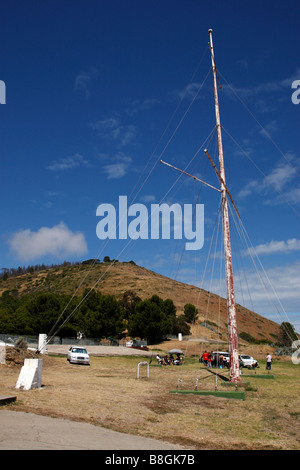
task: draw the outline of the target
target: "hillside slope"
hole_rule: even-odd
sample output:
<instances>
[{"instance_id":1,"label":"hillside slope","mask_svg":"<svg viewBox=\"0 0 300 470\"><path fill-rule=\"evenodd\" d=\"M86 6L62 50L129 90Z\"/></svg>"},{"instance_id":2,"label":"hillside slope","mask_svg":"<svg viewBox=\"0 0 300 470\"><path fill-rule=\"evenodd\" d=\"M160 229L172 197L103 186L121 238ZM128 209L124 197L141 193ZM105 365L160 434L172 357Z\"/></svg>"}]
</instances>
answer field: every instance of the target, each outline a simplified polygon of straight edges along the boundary
<instances>
[{"instance_id":1,"label":"hillside slope","mask_svg":"<svg viewBox=\"0 0 300 470\"><path fill-rule=\"evenodd\" d=\"M118 262L112 265L108 263L101 263L93 265L73 265L52 268L30 274L25 274L0 281L0 295L7 290L14 290L17 295L32 294L40 292L49 292L73 294L80 296L85 288L94 288L104 294L112 294L119 300L125 291L133 291L142 299L150 298L154 293L164 299L168 298L172 299L177 309L177 315L182 314L185 303L191 303L197 306L199 313L197 323L192 326L192 334L196 337L203 337L207 339L216 339L219 330L221 340L227 341L227 315L226 300L217 295L187 284L176 281L131 263ZM238 333L247 333L258 340L274 340L274 336L278 333L279 325L268 319L237 304L237 313ZM200 324L206 320L207 328Z\"/></svg>"}]
</instances>

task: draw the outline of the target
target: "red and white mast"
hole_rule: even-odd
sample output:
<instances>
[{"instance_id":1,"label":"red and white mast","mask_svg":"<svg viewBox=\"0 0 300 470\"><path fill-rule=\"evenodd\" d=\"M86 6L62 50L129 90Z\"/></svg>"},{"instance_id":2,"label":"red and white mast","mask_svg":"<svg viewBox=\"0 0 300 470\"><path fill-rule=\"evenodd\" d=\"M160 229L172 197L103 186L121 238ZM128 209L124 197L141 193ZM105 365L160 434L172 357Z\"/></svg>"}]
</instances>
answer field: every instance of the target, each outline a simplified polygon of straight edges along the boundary
<instances>
[{"instance_id":1,"label":"red and white mast","mask_svg":"<svg viewBox=\"0 0 300 470\"><path fill-rule=\"evenodd\" d=\"M217 82L217 72L214 57L212 34L212 29L209 29L209 44L211 52L212 65L214 89L216 124L218 145L219 167L221 190L222 212L223 226L225 264L226 277L227 297L228 332L230 361L230 382L241 382L240 373L238 347L236 312L233 273L230 236L228 207L225 174L222 138L218 97Z\"/></svg>"}]
</instances>

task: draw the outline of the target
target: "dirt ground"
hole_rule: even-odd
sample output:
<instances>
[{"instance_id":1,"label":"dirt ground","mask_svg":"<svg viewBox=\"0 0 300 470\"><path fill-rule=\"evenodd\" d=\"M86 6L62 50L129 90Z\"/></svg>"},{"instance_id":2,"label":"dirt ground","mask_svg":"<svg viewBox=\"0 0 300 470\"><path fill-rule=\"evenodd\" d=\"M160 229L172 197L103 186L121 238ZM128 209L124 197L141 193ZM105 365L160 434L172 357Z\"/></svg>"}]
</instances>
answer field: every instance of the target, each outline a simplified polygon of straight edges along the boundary
<instances>
[{"instance_id":1,"label":"dirt ground","mask_svg":"<svg viewBox=\"0 0 300 470\"><path fill-rule=\"evenodd\" d=\"M245 400L240 400L210 396L177 394L169 392L175 388L193 390L198 379L198 390L228 390L224 381L199 366L198 358L199 344L183 342L179 345L186 353L186 360L183 366L158 366L154 358L149 366L150 376L146 376L146 366L140 369L141 377L137 379L137 367L139 362L152 360L147 356L91 356L91 366L72 365L67 362L65 356L42 355L43 365L42 388L28 391L14 389L21 369L21 364L12 362L0 366L0 395L17 395L16 402L4 407L8 410L22 411L85 422L124 433L164 440L171 443L186 446L190 449L300 449L300 428L299 424L300 410L299 400L300 366L293 364L289 358L274 358L272 366L273 379L267 379L251 376L243 379L249 383L245 391ZM258 346L246 351L260 361L260 367L255 374L265 374L265 347ZM161 355L179 343L170 343L159 346Z\"/></svg>"}]
</instances>

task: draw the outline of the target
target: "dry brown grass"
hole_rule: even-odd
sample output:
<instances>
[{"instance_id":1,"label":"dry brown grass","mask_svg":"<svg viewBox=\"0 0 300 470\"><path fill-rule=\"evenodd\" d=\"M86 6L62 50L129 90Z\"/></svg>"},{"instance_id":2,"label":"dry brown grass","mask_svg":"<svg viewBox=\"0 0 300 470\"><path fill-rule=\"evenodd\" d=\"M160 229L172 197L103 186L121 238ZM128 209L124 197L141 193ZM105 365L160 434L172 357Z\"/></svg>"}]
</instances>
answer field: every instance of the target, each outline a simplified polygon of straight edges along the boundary
<instances>
[{"instance_id":1,"label":"dry brown grass","mask_svg":"<svg viewBox=\"0 0 300 470\"><path fill-rule=\"evenodd\" d=\"M169 393L170 389L175 389L180 375L182 380L180 388L194 387L198 369L198 361L190 356L183 367L150 367L150 378L137 378L137 364L144 358L130 357L91 357L91 366L70 365L64 357L43 356L43 385L41 389L26 391L16 390L15 386L20 370L21 365L0 365L0 395L17 395L17 402L8 406L9 409L24 411L79 421L84 421L119 431L168 441L186 446L191 449L299 449L300 433L299 421L300 411L298 395L300 379L300 368L289 360L283 361L276 360L273 365L275 380L251 379L251 390L246 392L246 400L236 400L217 397L173 394ZM214 388L214 377L202 380L208 374L206 370L199 370L200 383L207 388ZM218 388L224 387L219 379ZM259 372L264 373L263 364Z\"/></svg>"}]
</instances>

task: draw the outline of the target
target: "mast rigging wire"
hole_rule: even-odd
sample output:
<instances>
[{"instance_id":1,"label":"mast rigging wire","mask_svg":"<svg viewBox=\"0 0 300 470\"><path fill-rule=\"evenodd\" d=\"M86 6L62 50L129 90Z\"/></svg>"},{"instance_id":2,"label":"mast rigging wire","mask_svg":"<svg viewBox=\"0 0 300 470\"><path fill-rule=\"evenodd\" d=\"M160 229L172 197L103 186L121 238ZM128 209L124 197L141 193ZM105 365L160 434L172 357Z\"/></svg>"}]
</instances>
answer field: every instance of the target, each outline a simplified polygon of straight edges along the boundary
<instances>
[{"instance_id":1,"label":"mast rigging wire","mask_svg":"<svg viewBox=\"0 0 300 470\"><path fill-rule=\"evenodd\" d=\"M157 164L175 135L190 109L204 85L209 75L210 69L204 79L198 88L191 102L185 112L180 121L176 127L167 143L149 172L147 176L134 197L131 203L133 203L154 170ZM48 335L53 337L52 333L76 294L93 267L94 267L99 256L103 251L107 245L109 241L109 236L104 245L97 253L89 269L85 274L82 279L79 285L74 292L71 298L63 310L61 314L50 331ZM131 192L129 198L131 197L141 178L153 157L159 145L167 131L187 93L188 86L187 85L185 92L182 96L180 101L172 115L167 125L158 142L141 174ZM205 50L198 65L195 70L192 76L188 85L192 82L202 62L207 51L206 47Z\"/></svg>"},{"instance_id":2,"label":"mast rigging wire","mask_svg":"<svg viewBox=\"0 0 300 470\"><path fill-rule=\"evenodd\" d=\"M230 89L234 94L247 111L255 121L261 128L266 136L267 136L274 146L290 166L297 172L298 176L300 176L300 174L296 167L294 166L271 136L269 133L255 116L236 91L228 82L222 74L220 72L220 74Z\"/></svg>"},{"instance_id":3,"label":"mast rigging wire","mask_svg":"<svg viewBox=\"0 0 300 470\"><path fill-rule=\"evenodd\" d=\"M51 334L52 335L48 334L46 344L48 344L58 332L65 324L76 312L80 306L86 299L92 291L102 279L115 263L116 261L114 260L96 281L84 297L80 301L70 314L67 317L58 329L53 333L54 328L51 329ZM164 200L174 187L182 176L181 173L165 194L158 205ZM210 138L213 133L215 129L213 129L208 136L199 148L195 154L192 160L193 160ZM118 259L132 243L138 241L130 239L125 246L119 253L117 256ZM143 225L147 223L151 215L151 213L146 220ZM63 311L63 314L70 303L71 299ZM60 320L62 317L62 313L59 318ZM57 320L55 326L56 326L59 320ZM73 299L75 294L73 294L72 299ZM188 165L191 163L190 161Z\"/></svg>"},{"instance_id":4,"label":"mast rigging wire","mask_svg":"<svg viewBox=\"0 0 300 470\"><path fill-rule=\"evenodd\" d=\"M62 327L74 314L90 293L107 272L114 265L115 261L112 262L104 273L97 280L84 298L79 303L68 316L57 331L51 336L60 319L61 319L67 308L77 292L95 264L99 253L103 251L109 240L108 239L97 255L88 271L74 293L71 299L64 309L62 313L50 331L48 338L51 337L47 342L49 342ZM178 130L207 79L211 70L211 68L200 85L192 100L172 134L141 185L133 200L135 200L147 181ZM234 89L223 76L221 73L220 74L231 90L248 112L261 128L272 143L279 152L288 163L299 174L297 170L287 158L270 135L250 110ZM137 182L131 192L130 198L151 161L159 145L167 131L182 102L187 91L187 86L186 91L171 118L159 140L146 165ZM300 215L286 199L284 196L274 185L250 157L241 147L223 126L222 127L224 130L246 156L254 165L258 170L281 196L294 212L299 216ZM130 244L132 240L131 239L120 252L118 257L123 253ZM171 187L162 199L163 201L179 179L179 177ZM190 82L191 83L201 62L202 62L205 54L203 54L202 58L191 79ZM198 150L191 161L196 157L200 150ZM264 271L259 259L259 263ZM186 168L190 165L190 161ZM277 295L276 295L279 302L280 302ZM239 223L243 226L242 222ZM269 283L271 284L268 278Z\"/></svg>"},{"instance_id":5,"label":"mast rigging wire","mask_svg":"<svg viewBox=\"0 0 300 470\"><path fill-rule=\"evenodd\" d=\"M282 198L284 201L292 210L298 217L300 217L300 213L294 208L286 198L283 193L279 190L258 166L254 161L249 155L240 145L222 125L222 128L231 139L238 147L241 151L246 157L255 167L267 181L273 188Z\"/></svg>"},{"instance_id":6,"label":"mast rigging wire","mask_svg":"<svg viewBox=\"0 0 300 470\"><path fill-rule=\"evenodd\" d=\"M277 314L277 318L282 322L282 315L278 307L273 300L272 300L266 284L268 284L270 289L273 291L273 294L278 303L280 308L284 314L284 315L290 324L289 319L281 302L268 276L252 243L244 225L241 219L236 220L236 218L233 212L231 207L229 206L232 217L241 240L246 248L246 251L252 263L259 280L264 290L270 304L274 309ZM265 283L260 272L258 268L257 263L260 267L262 272L265 277L266 281ZM286 328L286 332L292 342L293 339ZM254 257L254 255L257 260L256 264Z\"/></svg>"}]
</instances>

